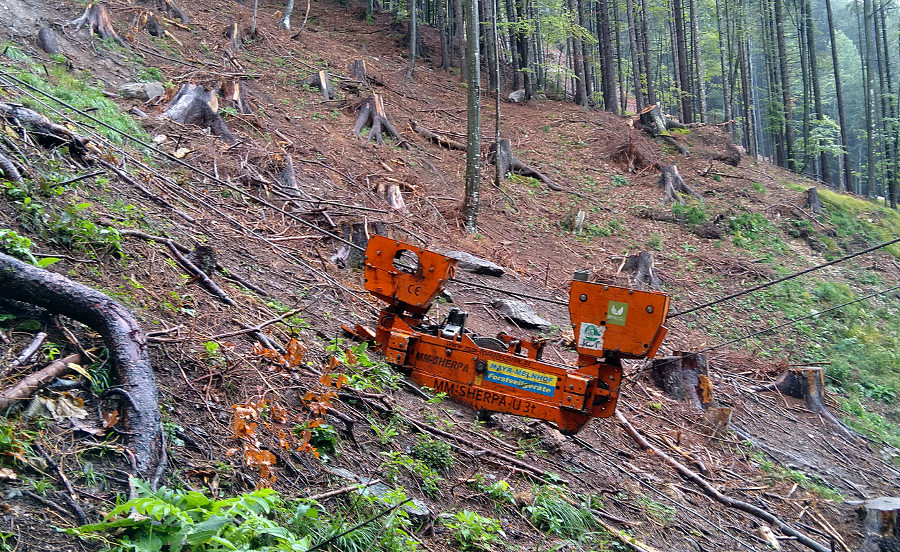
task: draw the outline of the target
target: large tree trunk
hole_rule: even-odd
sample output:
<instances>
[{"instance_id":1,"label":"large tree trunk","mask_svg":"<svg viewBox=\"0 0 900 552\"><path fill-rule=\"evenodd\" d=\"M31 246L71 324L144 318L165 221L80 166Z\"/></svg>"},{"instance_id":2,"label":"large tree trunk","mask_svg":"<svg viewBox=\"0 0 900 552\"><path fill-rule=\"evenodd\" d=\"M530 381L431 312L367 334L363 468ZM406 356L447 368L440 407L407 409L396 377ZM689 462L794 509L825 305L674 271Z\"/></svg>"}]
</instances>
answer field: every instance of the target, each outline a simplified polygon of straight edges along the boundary
<instances>
[{"instance_id":1,"label":"large tree trunk","mask_svg":"<svg viewBox=\"0 0 900 552\"><path fill-rule=\"evenodd\" d=\"M673 5L674 16L675 48L677 52L678 58L681 100L682 106L682 122L687 123L693 122L693 116L692 99L690 94L691 90L691 83L688 65L686 38L686 31L683 10L684 12L682 0L674 0Z\"/></svg>"},{"instance_id":2,"label":"large tree trunk","mask_svg":"<svg viewBox=\"0 0 900 552\"><path fill-rule=\"evenodd\" d=\"M441 53L441 69L448 70L450 66L450 53L447 24L447 4L446 0L437 0L436 10L437 9L439 33Z\"/></svg>"},{"instance_id":3,"label":"large tree trunk","mask_svg":"<svg viewBox=\"0 0 900 552\"><path fill-rule=\"evenodd\" d=\"M601 65L601 85L605 110L614 113L618 111L617 92L614 59L614 52L612 44L608 0L600 0L597 12L597 24Z\"/></svg>"},{"instance_id":4,"label":"large tree trunk","mask_svg":"<svg viewBox=\"0 0 900 552\"><path fill-rule=\"evenodd\" d=\"M725 29L723 26L723 16L720 6L720 2L727 2L727 0L716 0L716 14L719 46L720 48L720 59L722 78L723 102L725 129L733 141L733 126L730 122L732 119L732 107L730 93L730 50L727 49L726 42ZM725 21L726 27L729 22Z\"/></svg>"},{"instance_id":5,"label":"large tree trunk","mask_svg":"<svg viewBox=\"0 0 900 552\"><path fill-rule=\"evenodd\" d=\"M750 86L749 71L747 40L743 33L743 27L738 34L740 43L739 50L741 80L743 111L743 118L744 138L748 153L754 161L757 159L757 152L754 125L752 117L751 107L752 107Z\"/></svg>"},{"instance_id":6,"label":"large tree trunk","mask_svg":"<svg viewBox=\"0 0 900 552\"><path fill-rule=\"evenodd\" d=\"M814 99L814 103L817 121L821 124L825 122L825 116L822 105L822 97L820 85L815 40L815 28L812 13L811 0L803 0L805 13L805 17L807 24L807 47L810 63L809 67ZM826 183L831 185L830 159L827 153L821 151L820 155L821 173L822 180Z\"/></svg>"},{"instance_id":7,"label":"large tree trunk","mask_svg":"<svg viewBox=\"0 0 900 552\"><path fill-rule=\"evenodd\" d=\"M409 65L407 73L407 77L409 80L413 80L415 61L417 53L418 32L417 25L417 21L418 17L417 12L417 0L409 0L409 13L410 17L408 29L409 44L410 48L409 61Z\"/></svg>"},{"instance_id":8,"label":"large tree trunk","mask_svg":"<svg viewBox=\"0 0 900 552\"><path fill-rule=\"evenodd\" d=\"M870 198L876 190L878 177L876 168L875 147L875 101L874 96L875 92L874 79L875 62L873 36L872 30L874 18L872 0L864 0L864 17L863 24L865 40L864 49L866 70L864 76L864 89L865 99L864 103L865 115L867 162L865 187L862 194Z\"/></svg>"},{"instance_id":9,"label":"large tree trunk","mask_svg":"<svg viewBox=\"0 0 900 552\"><path fill-rule=\"evenodd\" d=\"M649 39L650 34L649 27L649 22L650 18L647 0L640 0L643 44L642 45L642 54L644 58L644 64L646 69L645 74L648 104L652 105L657 102L656 98L652 65L650 54Z\"/></svg>"},{"instance_id":10,"label":"large tree trunk","mask_svg":"<svg viewBox=\"0 0 900 552\"><path fill-rule=\"evenodd\" d=\"M777 55L781 85L782 99L782 106L784 114L784 126L786 165L789 170L794 170L794 161L793 157L794 139L791 90L784 30L783 0L774 0L776 36Z\"/></svg>"},{"instance_id":11,"label":"large tree trunk","mask_svg":"<svg viewBox=\"0 0 900 552\"><path fill-rule=\"evenodd\" d=\"M156 381L150 361L145 337L138 322L128 310L102 293L57 274L24 263L4 254L0 254L0 297L35 305L54 313L62 314L87 325L103 336L113 359L118 381L131 400L126 401L127 422L131 435L139 476L146 477L152 475L164 456L162 449L160 414L158 410Z\"/></svg>"},{"instance_id":12,"label":"large tree trunk","mask_svg":"<svg viewBox=\"0 0 900 552\"><path fill-rule=\"evenodd\" d=\"M834 81L835 81L835 91L838 115L838 122L840 129L840 139L843 150L842 159L844 181L842 189L849 191L853 189L852 182L851 160L850 159L848 137L848 130L843 99L843 94L840 74L839 59L835 33L835 25L832 11L831 0L825 0L831 45Z\"/></svg>"},{"instance_id":13,"label":"large tree trunk","mask_svg":"<svg viewBox=\"0 0 900 552\"><path fill-rule=\"evenodd\" d=\"M642 89L639 54L636 34L637 30L633 10L633 0L627 0L626 5L627 15L627 19L629 30L629 40L633 70L634 90L636 106L636 111L641 111L645 106Z\"/></svg>"},{"instance_id":14,"label":"large tree trunk","mask_svg":"<svg viewBox=\"0 0 900 552\"><path fill-rule=\"evenodd\" d=\"M463 208L464 224L466 231L471 234L477 232L477 219L480 193L481 145L480 111L481 103L480 57L478 36L479 32L478 17L478 0L466 0L466 31L468 80L467 115L467 142L464 204Z\"/></svg>"},{"instance_id":15,"label":"large tree trunk","mask_svg":"<svg viewBox=\"0 0 900 552\"><path fill-rule=\"evenodd\" d=\"M696 85L699 107L699 116L700 122L706 122L706 115L707 107L705 90L704 75L702 65L702 59L699 40L699 19L697 11L697 4L698 0L690 0L690 15L692 23L692 45L694 60Z\"/></svg>"},{"instance_id":16,"label":"large tree trunk","mask_svg":"<svg viewBox=\"0 0 900 552\"><path fill-rule=\"evenodd\" d=\"M580 38L572 36L573 50L573 54L571 62L575 77L574 103L583 106L587 106L587 97L585 83L583 48L583 44ZM575 24L580 25L578 5L578 0L568 0L568 5L569 9L575 18Z\"/></svg>"}]
</instances>

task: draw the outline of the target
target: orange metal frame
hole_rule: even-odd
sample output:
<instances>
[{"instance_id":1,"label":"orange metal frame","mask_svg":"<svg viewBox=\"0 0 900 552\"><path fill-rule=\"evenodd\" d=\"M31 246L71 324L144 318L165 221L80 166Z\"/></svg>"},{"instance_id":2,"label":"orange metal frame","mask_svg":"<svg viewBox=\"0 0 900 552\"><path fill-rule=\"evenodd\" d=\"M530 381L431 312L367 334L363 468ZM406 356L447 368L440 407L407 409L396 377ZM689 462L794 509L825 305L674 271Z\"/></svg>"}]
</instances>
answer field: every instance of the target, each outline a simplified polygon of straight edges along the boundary
<instances>
[{"instance_id":1,"label":"orange metal frame","mask_svg":"<svg viewBox=\"0 0 900 552\"><path fill-rule=\"evenodd\" d=\"M655 355L666 333L665 324L670 299L663 293L642 291L573 280L570 291L569 309L578 357L576 367L540 360L545 341L538 339L518 340L502 333L489 349L478 345L479 338L464 329L465 313L454 313L442 324L426 324L424 317L434 299L454 273L457 261L434 252L380 236L373 236L369 242L365 259L365 289L388 304L380 314L375 339L377 348L383 352L388 362L405 369L416 383L445 393L454 400L479 410L510 413L554 422L562 432L576 432L593 417L608 417L614 413L622 372L620 359L651 357Z\"/></svg>"}]
</instances>

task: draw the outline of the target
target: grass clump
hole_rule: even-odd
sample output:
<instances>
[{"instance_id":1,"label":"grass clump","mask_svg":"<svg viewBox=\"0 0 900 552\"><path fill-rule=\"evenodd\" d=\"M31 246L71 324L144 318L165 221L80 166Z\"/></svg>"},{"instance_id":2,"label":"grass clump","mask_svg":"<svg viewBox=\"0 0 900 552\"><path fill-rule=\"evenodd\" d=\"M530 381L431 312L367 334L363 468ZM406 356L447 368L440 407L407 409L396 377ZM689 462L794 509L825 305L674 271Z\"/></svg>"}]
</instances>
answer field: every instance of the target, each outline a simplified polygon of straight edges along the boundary
<instances>
[{"instance_id":1,"label":"grass clump","mask_svg":"<svg viewBox=\"0 0 900 552\"><path fill-rule=\"evenodd\" d=\"M700 225L707 224L711 220L704 204L696 201L692 201L683 205L679 203L673 203L672 212L676 219L690 225Z\"/></svg>"},{"instance_id":2,"label":"grass clump","mask_svg":"<svg viewBox=\"0 0 900 552\"><path fill-rule=\"evenodd\" d=\"M589 509L580 507L568 498L572 494L564 488L554 485L543 485L535 490L535 498L531 505L524 508L525 512L533 524L542 530L554 535L566 538L578 538L596 529L594 521Z\"/></svg>"}]
</instances>

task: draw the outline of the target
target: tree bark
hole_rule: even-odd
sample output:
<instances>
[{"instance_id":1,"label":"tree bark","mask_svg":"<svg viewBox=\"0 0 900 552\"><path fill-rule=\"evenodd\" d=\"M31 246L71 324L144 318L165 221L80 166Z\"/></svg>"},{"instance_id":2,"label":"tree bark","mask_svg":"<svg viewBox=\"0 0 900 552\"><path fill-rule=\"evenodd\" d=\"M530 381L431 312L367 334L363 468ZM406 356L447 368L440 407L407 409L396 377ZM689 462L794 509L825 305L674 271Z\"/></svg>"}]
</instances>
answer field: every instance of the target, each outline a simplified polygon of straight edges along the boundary
<instances>
[{"instance_id":1,"label":"tree bark","mask_svg":"<svg viewBox=\"0 0 900 552\"><path fill-rule=\"evenodd\" d=\"M415 61L417 53L418 32L417 25L417 0L409 0L409 12L410 18L408 30L410 51L409 58L409 67L407 73L407 79L413 80Z\"/></svg>"},{"instance_id":2,"label":"tree bark","mask_svg":"<svg viewBox=\"0 0 900 552\"><path fill-rule=\"evenodd\" d=\"M360 104L360 112L356 122L352 131L357 138L363 139L361 132L365 126L369 126L370 130L366 141L370 141L375 140L378 145L384 145L383 134L385 132L400 145L406 144L394 126L386 116L383 100L380 93L374 93Z\"/></svg>"},{"instance_id":3,"label":"tree bark","mask_svg":"<svg viewBox=\"0 0 900 552\"><path fill-rule=\"evenodd\" d=\"M109 349L121 387L130 397L126 410L139 476L150 476L163 458L160 415L158 410L156 381L149 358L145 337L139 323L128 310L102 293L57 274L24 263L4 254L0 254L0 296L38 306L54 313L62 314L87 325L102 335Z\"/></svg>"},{"instance_id":4,"label":"tree bark","mask_svg":"<svg viewBox=\"0 0 900 552\"><path fill-rule=\"evenodd\" d=\"M776 35L777 57L778 58L782 97L782 103L784 115L784 128L786 163L788 169L793 170L795 166L793 155L794 145L794 136L791 91L784 28L783 0L774 0Z\"/></svg>"},{"instance_id":5,"label":"tree bark","mask_svg":"<svg viewBox=\"0 0 900 552\"><path fill-rule=\"evenodd\" d=\"M874 194L877 184L877 175L875 153L875 130L874 111L875 107L874 92L874 54L873 33L872 29L874 20L872 0L864 0L863 4L864 8L863 24L865 39L864 47L865 57L864 91L865 99L864 103L865 115L867 161L865 187L862 194L869 198Z\"/></svg>"},{"instance_id":6,"label":"tree bark","mask_svg":"<svg viewBox=\"0 0 900 552\"><path fill-rule=\"evenodd\" d=\"M699 17L697 11L697 4L698 0L690 0L690 15L692 23L692 45L695 69L696 86L699 106L699 116L700 122L706 123L706 118L707 104L706 100L704 76L702 65L702 59L699 38Z\"/></svg>"},{"instance_id":7,"label":"tree bark","mask_svg":"<svg viewBox=\"0 0 900 552\"><path fill-rule=\"evenodd\" d=\"M726 43L725 28L728 24L727 20L724 27L720 3L729 1L727 0L716 0L716 14L719 46L720 48L720 59L722 79L723 103L725 129L733 141L733 124L729 122L732 120L732 109L730 93L730 50L727 49Z\"/></svg>"},{"instance_id":8,"label":"tree bark","mask_svg":"<svg viewBox=\"0 0 900 552\"><path fill-rule=\"evenodd\" d=\"M616 79L614 60L614 52L612 43L608 0L599 0L597 14L598 44L601 60L601 85L605 110L614 113L618 111Z\"/></svg>"},{"instance_id":9,"label":"tree bark","mask_svg":"<svg viewBox=\"0 0 900 552\"><path fill-rule=\"evenodd\" d=\"M682 0L674 0L673 2L675 41L675 50L677 51L678 59L680 86L680 97L682 105L682 122L688 123L693 122L693 110L692 105L690 76L688 66L686 39L685 35L686 31L683 12L683 5Z\"/></svg>"},{"instance_id":10,"label":"tree bark","mask_svg":"<svg viewBox=\"0 0 900 552\"><path fill-rule=\"evenodd\" d=\"M752 107L749 78L749 71L747 59L748 54L747 49L746 38L743 34L743 25L740 33L738 33L740 38L739 53L742 92L744 137L748 153L752 159L757 160L757 151L755 138L754 125L751 111Z\"/></svg>"},{"instance_id":11,"label":"tree bark","mask_svg":"<svg viewBox=\"0 0 900 552\"><path fill-rule=\"evenodd\" d=\"M113 40L122 47L128 47L125 42L115 30L109 17L109 13L104 5L96 3L91 3L86 8L82 15L77 19L73 20L69 24L75 26L75 31L79 30L83 26L88 26L91 36L96 33L102 39L109 39Z\"/></svg>"},{"instance_id":12,"label":"tree bark","mask_svg":"<svg viewBox=\"0 0 900 552\"><path fill-rule=\"evenodd\" d=\"M448 40L447 17L447 0L435 0L437 3L436 7L438 19L439 34L441 53L441 69L448 70L450 66L450 54Z\"/></svg>"},{"instance_id":13,"label":"tree bark","mask_svg":"<svg viewBox=\"0 0 900 552\"><path fill-rule=\"evenodd\" d=\"M843 151L842 155L843 175L843 186L838 188L850 191L853 189L850 153L848 139L848 130L843 99L843 92L840 74L839 58L835 34L835 25L832 10L831 0L825 0L829 31L830 35L835 91L838 115L838 122L840 129L840 138Z\"/></svg>"},{"instance_id":14,"label":"tree bark","mask_svg":"<svg viewBox=\"0 0 900 552\"><path fill-rule=\"evenodd\" d=\"M201 86L192 84L185 84L167 105L166 109L163 114L164 117L181 124L194 125L204 128L209 128L211 132L227 143L234 144L236 140L217 111L218 105L215 95Z\"/></svg>"},{"instance_id":15,"label":"tree bark","mask_svg":"<svg viewBox=\"0 0 900 552\"><path fill-rule=\"evenodd\" d=\"M650 18L647 0L640 0L642 16L641 18L643 42L642 53L644 57L644 64L646 69L645 74L648 104L653 105L657 103L653 75L653 70L651 60L649 42L650 31L649 30L649 22Z\"/></svg>"},{"instance_id":16,"label":"tree bark","mask_svg":"<svg viewBox=\"0 0 900 552\"><path fill-rule=\"evenodd\" d=\"M668 204L676 201L681 204L685 203L682 195L687 195L693 197L702 201L703 196L698 193L694 190L684 181L679 172L676 165L670 165L661 167L661 172L656 185L664 191L663 203Z\"/></svg>"},{"instance_id":17,"label":"tree bark","mask_svg":"<svg viewBox=\"0 0 900 552\"><path fill-rule=\"evenodd\" d=\"M631 52L632 68L636 109L639 113L645 106L642 90L642 83L641 79L639 54L636 33L636 25L633 10L633 0L627 0L626 4L628 29L629 35L629 43Z\"/></svg>"},{"instance_id":18,"label":"tree bark","mask_svg":"<svg viewBox=\"0 0 900 552\"><path fill-rule=\"evenodd\" d=\"M573 54L571 62L575 77L574 103L581 106L587 106L587 97L585 83L583 48L583 42L578 36L574 35L571 38L573 46ZM579 0L568 0L568 7L575 19L575 24L580 25L578 5Z\"/></svg>"},{"instance_id":19,"label":"tree bark","mask_svg":"<svg viewBox=\"0 0 900 552\"><path fill-rule=\"evenodd\" d=\"M464 206L463 207L464 225L466 232L471 234L477 232L477 221L480 189L481 151L481 130L480 121L481 95L478 11L478 0L465 0L466 8L466 51L467 55L466 62L468 71L467 124L467 141Z\"/></svg>"}]
</instances>

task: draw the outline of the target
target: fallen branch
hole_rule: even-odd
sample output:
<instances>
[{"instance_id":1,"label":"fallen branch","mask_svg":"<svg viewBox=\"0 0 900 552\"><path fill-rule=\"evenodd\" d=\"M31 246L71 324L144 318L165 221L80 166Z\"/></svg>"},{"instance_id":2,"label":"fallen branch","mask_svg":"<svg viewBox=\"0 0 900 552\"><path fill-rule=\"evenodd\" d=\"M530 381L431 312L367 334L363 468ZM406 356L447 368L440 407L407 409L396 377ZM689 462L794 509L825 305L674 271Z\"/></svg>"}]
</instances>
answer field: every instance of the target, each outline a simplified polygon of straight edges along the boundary
<instances>
[{"instance_id":1,"label":"fallen branch","mask_svg":"<svg viewBox=\"0 0 900 552\"><path fill-rule=\"evenodd\" d=\"M166 240L165 242L175 259L194 276L200 280L204 287L225 304L231 306L236 305L232 298L216 284L198 267L186 257L182 254L171 240Z\"/></svg>"},{"instance_id":2,"label":"fallen branch","mask_svg":"<svg viewBox=\"0 0 900 552\"><path fill-rule=\"evenodd\" d=\"M380 483L381 483L381 479L373 479L367 482L348 486L322 493L305 497L304 500L313 501L318 501L348 493L354 491Z\"/></svg>"},{"instance_id":3,"label":"fallen branch","mask_svg":"<svg viewBox=\"0 0 900 552\"><path fill-rule=\"evenodd\" d=\"M153 469L162 459L160 438L161 428L156 381L150 361L145 337L139 323L127 309L101 292L52 272L30 265L4 254L0 254L0 296L31 304L82 322L102 335L110 351L119 385L134 399L127 410L127 422L131 437L139 476L150 476Z\"/></svg>"},{"instance_id":4,"label":"fallen branch","mask_svg":"<svg viewBox=\"0 0 900 552\"><path fill-rule=\"evenodd\" d=\"M683 476L701 487L706 494L712 498L729 507L737 509L767 522L779 528L784 534L792 536L800 543L817 552L831 552L831 549L813 540L784 522L772 514L758 507L723 494L699 475L672 458L658 448L649 443L631 424L620 411L616 411L615 416L627 432L643 450L652 452L672 466Z\"/></svg>"},{"instance_id":5,"label":"fallen branch","mask_svg":"<svg viewBox=\"0 0 900 552\"><path fill-rule=\"evenodd\" d=\"M53 381L69 369L69 364L77 364L81 362L81 357L80 352L76 354L54 361L42 369L27 376L12 387L4 390L0 394L0 411L4 410L16 402L27 399L35 392L41 389Z\"/></svg>"},{"instance_id":6,"label":"fallen branch","mask_svg":"<svg viewBox=\"0 0 900 552\"><path fill-rule=\"evenodd\" d=\"M34 336L33 340L11 364L13 367L25 365L38 350L40 348L47 336L46 332L40 332Z\"/></svg>"},{"instance_id":7,"label":"fallen branch","mask_svg":"<svg viewBox=\"0 0 900 552\"><path fill-rule=\"evenodd\" d=\"M593 516L596 523L597 523L621 542L637 552L659 552L657 549L635 538L620 531L599 518L595 512Z\"/></svg>"},{"instance_id":8,"label":"fallen branch","mask_svg":"<svg viewBox=\"0 0 900 552\"><path fill-rule=\"evenodd\" d=\"M421 127L417 121L411 119L410 126L413 131L434 143L449 149L455 150L466 151L467 145L433 132L423 127Z\"/></svg>"},{"instance_id":9,"label":"fallen branch","mask_svg":"<svg viewBox=\"0 0 900 552\"><path fill-rule=\"evenodd\" d=\"M0 155L0 170L2 170L4 177L10 181L22 185L24 184L23 178L10 159L1 154Z\"/></svg>"}]
</instances>

